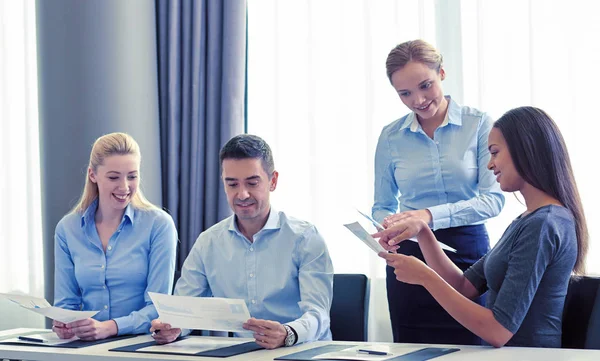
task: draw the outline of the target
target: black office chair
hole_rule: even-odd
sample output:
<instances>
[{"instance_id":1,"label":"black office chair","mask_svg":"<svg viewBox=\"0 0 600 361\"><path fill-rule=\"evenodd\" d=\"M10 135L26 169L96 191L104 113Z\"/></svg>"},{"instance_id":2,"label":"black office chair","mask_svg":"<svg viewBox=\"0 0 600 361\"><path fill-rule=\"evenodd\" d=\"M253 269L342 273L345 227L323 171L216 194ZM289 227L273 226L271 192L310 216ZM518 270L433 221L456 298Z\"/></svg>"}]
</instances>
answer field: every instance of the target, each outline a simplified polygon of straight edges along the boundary
<instances>
[{"instance_id":1,"label":"black office chair","mask_svg":"<svg viewBox=\"0 0 600 361\"><path fill-rule=\"evenodd\" d=\"M586 277L572 277L569 286L566 297L563 315L562 338L562 348L593 349L600 349L600 278L584 276Z\"/></svg>"},{"instance_id":2,"label":"black office chair","mask_svg":"<svg viewBox=\"0 0 600 361\"><path fill-rule=\"evenodd\" d=\"M333 340L340 341L367 341L368 331L368 315L370 288L369 280L364 274L335 274L334 277L332 305L330 314L331 324L331 329Z\"/></svg>"}]
</instances>

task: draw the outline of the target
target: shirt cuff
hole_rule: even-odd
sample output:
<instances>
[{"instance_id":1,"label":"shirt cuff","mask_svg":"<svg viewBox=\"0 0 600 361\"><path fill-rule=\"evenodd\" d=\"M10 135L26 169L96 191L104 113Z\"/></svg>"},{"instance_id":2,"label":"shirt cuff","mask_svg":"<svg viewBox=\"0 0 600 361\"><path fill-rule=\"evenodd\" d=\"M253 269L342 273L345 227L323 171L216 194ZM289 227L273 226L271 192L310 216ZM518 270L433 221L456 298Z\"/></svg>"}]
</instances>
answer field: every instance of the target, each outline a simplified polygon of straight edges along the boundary
<instances>
[{"instance_id":1,"label":"shirt cuff","mask_svg":"<svg viewBox=\"0 0 600 361\"><path fill-rule=\"evenodd\" d=\"M301 322L297 320L291 322L285 323L289 326L292 327L295 332L296 332L298 337L297 340L296 344L300 344L305 342L307 338L307 330L303 327Z\"/></svg>"},{"instance_id":2,"label":"shirt cuff","mask_svg":"<svg viewBox=\"0 0 600 361\"><path fill-rule=\"evenodd\" d=\"M124 316L117 318L113 319L117 325L118 331L117 335L119 336L122 335L134 333L133 332L134 327L131 321L129 316ZM149 329L146 331L149 332Z\"/></svg>"},{"instance_id":3,"label":"shirt cuff","mask_svg":"<svg viewBox=\"0 0 600 361\"><path fill-rule=\"evenodd\" d=\"M431 228L434 230L441 229L450 228L450 223L451 219L450 210L447 205L443 204L444 205L440 205L427 208L430 212L432 216Z\"/></svg>"}]
</instances>

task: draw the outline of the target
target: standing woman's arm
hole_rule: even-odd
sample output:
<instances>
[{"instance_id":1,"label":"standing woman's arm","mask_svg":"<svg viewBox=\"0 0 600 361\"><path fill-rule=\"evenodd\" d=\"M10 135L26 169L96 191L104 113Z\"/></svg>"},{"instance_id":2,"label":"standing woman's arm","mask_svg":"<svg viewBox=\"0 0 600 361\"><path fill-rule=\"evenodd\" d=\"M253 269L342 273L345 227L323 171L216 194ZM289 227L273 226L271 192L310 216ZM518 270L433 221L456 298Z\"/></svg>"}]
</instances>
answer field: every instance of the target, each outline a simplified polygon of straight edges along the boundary
<instances>
[{"instance_id":1,"label":"standing woman's arm","mask_svg":"<svg viewBox=\"0 0 600 361\"><path fill-rule=\"evenodd\" d=\"M387 128L384 128L379 138L376 150L374 164L375 173L374 176L374 204L372 208L372 217L380 223L382 223L385 217L398 211L398 201L399 191L394 176L394 171L390 151L389 140L387 136Z\"/></svg>"}]
</instances>

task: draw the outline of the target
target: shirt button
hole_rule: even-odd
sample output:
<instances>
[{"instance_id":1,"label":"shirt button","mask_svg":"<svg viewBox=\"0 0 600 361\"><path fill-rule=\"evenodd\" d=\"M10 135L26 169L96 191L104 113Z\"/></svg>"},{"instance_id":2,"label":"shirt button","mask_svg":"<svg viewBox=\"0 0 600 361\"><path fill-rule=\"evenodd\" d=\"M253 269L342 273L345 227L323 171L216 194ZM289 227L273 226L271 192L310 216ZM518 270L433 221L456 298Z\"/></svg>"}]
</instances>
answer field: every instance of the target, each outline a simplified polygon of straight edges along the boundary
<instances>
[{"instance_id":1,"label":"shirt button","mask_svg":"<svg viewBox=\"0 0 600 361\"><path fill-rule=\"evenodd\" d=\"M257 302L255 300L251 300L251 303L254 304Z\"/></svg>"},{"instance_id":2,"label":"shirt button","mask_svg":"<svg viewBox=\"0 0 600 361\"><path fill-rule=\"evenodd\" d=\"M248 249L252 252L253 251L253 247L251 247Z\"/></svg>"},{"instance_id":3,"label":"shirt button","mask_svg":"<svg viewBox=\"0 0 600 361\"><path fill-rule=\"evenodd\" d=\"M104 305L104 309L108 309L108 306L106 305Z\"/></svg>"},{"instance_id":4,"label":"shirt button","mask_svg":"<svg viewBox=\"0 0 600 361\"><path fill-rule=\"evenodd\" d=\"M107 248L109 251L112 250L112 246L108 246Z\"/></svg>"},{"instance_id":5,"label":"shirt button","mask_svg":"<svg viewBox=\"0 0 600 361\"><path fill-rule=\"evenodd\" d=\"M252 273L251 272L249 276L252 278L254 277L254 274Z\"/></svg>"},{"instance_id":6,"label":"shirt button","mask_svg":"<svg viewBox=\"0 0 600 361\"><path fill-rule=\"evenodd\" d=\"M105 267L105 265L101 265L101 269L104 269Z\"/></svg>"},{"instance_id":7,"label":"shirt button","mask_svg":"<svg viewBox=\"0 0 600 361\"><path fill-rule=\"evenodd\" d=\"M106 289L106 285L103 285L103 289Z\"/></svg>"}]
</instances>

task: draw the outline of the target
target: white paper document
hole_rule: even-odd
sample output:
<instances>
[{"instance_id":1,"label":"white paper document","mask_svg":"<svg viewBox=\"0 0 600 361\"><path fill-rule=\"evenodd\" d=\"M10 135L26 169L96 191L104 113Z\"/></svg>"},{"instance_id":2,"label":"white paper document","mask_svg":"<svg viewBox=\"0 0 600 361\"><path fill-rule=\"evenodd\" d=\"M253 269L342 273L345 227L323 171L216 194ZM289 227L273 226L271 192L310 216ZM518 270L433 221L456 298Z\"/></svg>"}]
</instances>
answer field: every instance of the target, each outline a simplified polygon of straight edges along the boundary
<instances>
[{"instance_id":1,"label":"white paper document","mask_svg":"<svg viewBox=\"0 0 600 361\"><path fill-rule=\"evenodd\" d=\"M168 323L173 327L182 328L221 331L244 332L248 332L248 330L243 329L242 325L251 317L244 300L210 297L174 296L150 292L149 293L159 315L161 322Z\"/></svg>"},{"instance_id":2,"label":"white paper document","mask_svg":"<svg viewBox=\"0 0 600 361\"><path fill-rule=\"evenodd\" d=\"M65 323L68 323L89 318L90 318L100 311L84 311L68 310L53 306L50 305L45 299L24 295L20 295L0 293L0 298L7 299L31 311L42 315L54 320Z\"/></svg>"},{"instance_id":3,"label":"white paper document","mask_svg":"<svg viewBox=\"0 0 600 361\"><path fill-rule=\"evenodd\" d=\"M364 213L357 209L358 213L360 214L372 223L375 228L376 228L378 232L384 230L384 227L378 222L370 216L368 214Z\"/></svg>"},{"instance_id":4,"label":"white paper document","mask_svg":"<svg viewBox=\"0 0 600 361\"><path fill-rule=\"evenodd\" d=\"M223 338L223 340L213 339L208 339L205 337L190 337L185 339L178 341L162 345L156 345L138 349L137 351L173 353L190 354L197 354L197 353L211 350L228 347L237 345L251 341L250 339L241 339Z\"/></svg>"},{"instance_id":5,"label":"white paper document","mask_svg":"<svg viewBox=\"0 0 600 361\"><path fill-rule=\"evenodd\" d=\"M2 342L13 342L24 343L34 345L57 346L71 342L80 339L75 336L69 339L60 339L57 334L53 332L48 333L32 334L28 334L23 336L5 340Z\"/></svg>"},{"instance_id":6,"label":"white paper document","mask_svg":"<svg viewBox=\"0 0 600 361\"><path fill-rule=\"evenodd\" d=\"M371 217L357 209L357 210L361 215L367 219L374 225L378 232L384 230L383 226ZM438 243L443 250L449 251L455 253L456 253L456 249L453 248L443 243L438 241ZM416 238L410 238L409 241L418 242Z\"/></svg>"},{"instance_id":7,"label":"white paper document","mask_svg":"<svg viewBox=\"0 0 600 361\"><path fill-rule=\"evenodd\" d=\"M344 224L345 227L349 229L352 233L366 244L370 248L376 253L383 252L387 252L364 228L357 222L348 224Z\"/></svg>"}]
</instances>

